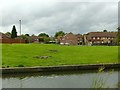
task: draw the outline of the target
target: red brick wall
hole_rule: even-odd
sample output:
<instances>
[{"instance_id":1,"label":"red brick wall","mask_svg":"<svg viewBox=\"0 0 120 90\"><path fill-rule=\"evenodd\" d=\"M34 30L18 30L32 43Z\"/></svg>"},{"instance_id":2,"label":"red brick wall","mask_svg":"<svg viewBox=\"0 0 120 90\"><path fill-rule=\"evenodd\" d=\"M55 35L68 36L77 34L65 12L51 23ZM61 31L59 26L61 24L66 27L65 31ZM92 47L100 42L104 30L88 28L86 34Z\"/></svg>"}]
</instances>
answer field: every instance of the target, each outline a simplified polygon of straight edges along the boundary
<instances>
[{"instance_id":1,"label":"red brick wall","mask_svg":"<svg viewBox=\"0 0 120 90\"><path fill-rule=\"evenodd\" d=\"M0 38L0 43L25 43L25 40L23 39L4 39L6 38L2 39L2 41Z\"/></svg>"}]
</instances>

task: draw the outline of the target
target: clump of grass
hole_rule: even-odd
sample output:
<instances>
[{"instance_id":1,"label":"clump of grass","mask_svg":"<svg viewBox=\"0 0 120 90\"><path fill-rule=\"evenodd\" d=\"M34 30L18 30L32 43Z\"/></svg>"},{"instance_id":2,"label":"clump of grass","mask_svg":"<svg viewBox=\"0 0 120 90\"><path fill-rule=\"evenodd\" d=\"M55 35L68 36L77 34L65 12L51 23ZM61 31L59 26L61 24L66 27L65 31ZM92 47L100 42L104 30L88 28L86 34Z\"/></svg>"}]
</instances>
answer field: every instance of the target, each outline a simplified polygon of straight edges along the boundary
<instances>
[{"instance_id":1,"label":"clump of grass","mask_svg":"<svg viewBox=\"0 0 120 90\"><path fill-rule=\"evenodd\" d=\"M57 50L51 49L53 50L47 50L51 53L57 53L59 51Z\"/></svg>"},{"instance_id":2,"label":"clump of grass","mask_svg":"<svg viewBox=\"0 0 120 90\"><path fill-rule=\"evenodd\" d=\"M25 66L21 64L16 67L23 67Z\"/></svg>"},{"instance_id":3,"label":"clump of grass","mask_svg":"<svg viewBox=\"0 0 120 90\"><path fill-rule=\"evenodd\" d=\"M104 72L105 67L103 66L99 68L98 71L99 72Z\"/></svg>"}]
</instances>

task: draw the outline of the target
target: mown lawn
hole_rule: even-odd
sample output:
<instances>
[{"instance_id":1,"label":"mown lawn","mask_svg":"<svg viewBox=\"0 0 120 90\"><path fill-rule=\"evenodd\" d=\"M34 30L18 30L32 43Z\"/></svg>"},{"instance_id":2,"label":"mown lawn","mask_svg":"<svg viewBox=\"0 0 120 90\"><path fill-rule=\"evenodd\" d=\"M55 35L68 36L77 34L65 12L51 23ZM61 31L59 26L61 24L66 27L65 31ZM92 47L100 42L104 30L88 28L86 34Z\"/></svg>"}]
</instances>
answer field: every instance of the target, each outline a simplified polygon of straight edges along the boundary
<instances>
[{"instance_id":1,"label":"mown lawn","mask_svg":"<svg viewBox=\"0 0 120 90\"><path fill-rule=\"evenodd\" d=\"M30 66L45 66L68 65L74 65L87 64L104 63L113 63L118 62L118 47L116 46L64 46L58 45L34 44L3 44L2 47L2 66L5 67L9 66L10 67L16 67L20 65L29 67ZM46 59L44 59L36 58L36 56L40 57L41 56L50 56Z\"/></svg>"}]
</instances>

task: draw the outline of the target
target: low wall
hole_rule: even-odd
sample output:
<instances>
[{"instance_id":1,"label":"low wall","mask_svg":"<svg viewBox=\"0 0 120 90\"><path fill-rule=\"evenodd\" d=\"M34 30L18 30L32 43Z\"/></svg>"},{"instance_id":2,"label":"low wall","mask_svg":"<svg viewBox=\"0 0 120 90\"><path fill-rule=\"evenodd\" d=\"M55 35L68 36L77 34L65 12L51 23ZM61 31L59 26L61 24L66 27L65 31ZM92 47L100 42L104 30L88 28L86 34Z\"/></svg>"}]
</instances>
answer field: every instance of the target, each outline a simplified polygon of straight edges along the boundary
<instances>
[{"instance_id":1,"label":"low wall","mask_svg":"<svg viewBox=\"0 0 120 90\"><path fill-rule=\"evenodd\" d=\"M13 68L1 68L0 71L2 71L2 74L19 73L26 73L39 72L43 72L58 71L66 71L70 70L68 71L73 70L97 70L101 67L104 67L106 69L113 69L120 68L120 64L119 63L115 63L113 64L99 64L85 65L72 65L66 66L68 65L64 66L52 66L38 67L27 67Z\"/></svg>"}]
</instances>

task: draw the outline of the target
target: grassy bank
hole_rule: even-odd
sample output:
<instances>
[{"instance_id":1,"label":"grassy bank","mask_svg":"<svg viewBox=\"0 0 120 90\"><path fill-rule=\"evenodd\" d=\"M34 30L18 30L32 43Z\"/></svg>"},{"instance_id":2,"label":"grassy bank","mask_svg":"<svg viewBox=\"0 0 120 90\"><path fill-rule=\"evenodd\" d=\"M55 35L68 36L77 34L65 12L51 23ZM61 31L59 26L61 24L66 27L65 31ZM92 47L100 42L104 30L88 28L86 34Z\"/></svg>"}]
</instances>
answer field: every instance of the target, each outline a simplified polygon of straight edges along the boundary
<instances>
[{"instance_id":1,"label":"grassy bank","mask_svg":"<svg viewBox=\"0 0 120 90\"><path fill-rule=\"evenodd\" d=\"M2 47L2 66L7 67L7 66L11 67L24 66L48 66L65 65L71 65L88 64L105 63L113 63L118 62L118 47L116 46L66 46L54 45L36 44L3 44Z\"/></svg>"}]
</instances>

